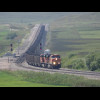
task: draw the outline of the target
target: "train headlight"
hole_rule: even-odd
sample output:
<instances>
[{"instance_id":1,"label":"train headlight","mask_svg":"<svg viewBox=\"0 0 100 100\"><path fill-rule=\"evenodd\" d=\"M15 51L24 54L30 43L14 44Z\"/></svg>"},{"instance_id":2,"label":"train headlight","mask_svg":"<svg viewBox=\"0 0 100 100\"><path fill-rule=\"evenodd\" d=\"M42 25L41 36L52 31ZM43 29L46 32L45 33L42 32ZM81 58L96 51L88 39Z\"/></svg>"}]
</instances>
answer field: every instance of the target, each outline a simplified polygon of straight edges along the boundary
<instances>
[{"instance_id":1,"label":"train headlight","mask_svg":"<svg viewBox=\"0 0 100 100\"><path fill-rule=\"evenodd\" d=\"M54 59L57 60L57 59L58 58Z\"/></svg>"},{"instance_id":2,"label":"train headlight","mask_svg":"<svg viewBox=\"0 0 100 100\"><path fill-rule=\"evenodd\" d=\"M53 62L54 65L56 65L56 62Z\"/></svg>"}]
</instances>

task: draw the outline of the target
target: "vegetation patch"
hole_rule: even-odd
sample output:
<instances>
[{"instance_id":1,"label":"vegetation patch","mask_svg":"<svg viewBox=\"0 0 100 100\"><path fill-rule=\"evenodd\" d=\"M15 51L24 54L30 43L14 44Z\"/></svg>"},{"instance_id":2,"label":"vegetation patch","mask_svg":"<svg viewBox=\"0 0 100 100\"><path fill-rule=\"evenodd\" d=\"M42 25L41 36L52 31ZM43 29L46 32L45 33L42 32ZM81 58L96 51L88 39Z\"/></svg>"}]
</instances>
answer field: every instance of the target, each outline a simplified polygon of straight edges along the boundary
<instances>
[{"instance_id":1,"label":"vegetation patch","mask_svg":"<svg viewBox=\"0 0 100 100\"><path fill-rule=\"evenodd\" d=\"M10 51L10 44L13 44L13 51L18 45L18 41L22 42L21 41L23 37L24 39L25 34L28 34L30 31L29 27L26 25L21 25L21 26L17 24L13 25L14 24L10 25L13 27L10 27L14 29L12 31L9 26L9 23L6 27L5 24L3 24L5 25L1 24L0 29L0 56L1 56L7 52ZM15 30L16 28L17 30L18 31Z\"/></svg>"},{"instance_id":2,"label":"vegetation patch","mask_svg":"<svg viewBox=\"0 0 100 100\"><path fill-rule=\"evenodd\" d=\"M17 36L17 34L15 33L9 33L6 38L7 39L15 39Z\"/></svg>"},{"instance_id":3,"label":"vegetation patch","mask_svg":"<svg viewBox=\"0 0 100 100\"><path fill-rule=\"evenodd\" d=\"M60 54L61 56L62 62L62 66L60 67L68 68L72 68L81 70L85 70L100 71L99 58L100 57L96 54L100 53L100 18L100 13L89 13L87 14L79 14L67 16L60 19L58 19L52 23L51 22L50 31L49 29L50 33L51 36L48 43L49 43L47 47L52 50L51 51L51 52ZM94 53L95 56L92 60L92 53Z\"/></svg>"},{"instance_id":4,"label":"vegetation patch","mask_svg":"<svg viewBox=\"0 0 100 100\"><path fill-rule=\"evenodd\" d=\"M98 70L100 69L100 53L90 53L90 54L86 56L86 64L89 70L93 71Z\"/></svg>"},{"instance_id":5,"label":"vegetation patch","mask_svg":"<svg viewBox=\"0 0 100 100\"><path fill-rule=\"evenodd\" d=\"M29 80L24 80L24 75L23 77L20 73L19 75L18 72L15 72L17 74L13 74L15 73L13 72L7 71L0 71L0 87L55 87L55 85L52 85L44 84L36 82L32 82L28 79ZM28 78L28 77L27 76L27 78Z\"/></svg>"},{"instance_id":6,"label":"vegetation patch","mask_svg":"<svg viewBox=\"0 0 100 100\"><path fill-rule=\"evenodd\" d=\"M44 72L40 72L24 71L13 71L15 72L7 71L0 71L0 87L94 87L98 86L96 87L100 86L100 80L95 80L87 79L81 76L76 76L72 75L62 74L54 73L56 74L51 74Z\"/></svg>"}]
</instances>

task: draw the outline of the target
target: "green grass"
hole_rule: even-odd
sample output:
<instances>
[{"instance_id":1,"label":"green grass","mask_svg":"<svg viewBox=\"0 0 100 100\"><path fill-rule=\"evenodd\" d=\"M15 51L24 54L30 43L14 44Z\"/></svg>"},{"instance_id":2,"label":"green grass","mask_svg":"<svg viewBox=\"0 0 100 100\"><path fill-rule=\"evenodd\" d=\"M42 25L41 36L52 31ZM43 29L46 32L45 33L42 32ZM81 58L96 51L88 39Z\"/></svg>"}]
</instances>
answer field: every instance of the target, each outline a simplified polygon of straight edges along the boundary
<instances>
[{"instance_id":1,"label":"green grass","mask_svg":"<svg viewBox=\"0 0 100 100\"><path fill-rule=\"evenodd\" d=\"M54 73L56 74L51 74L44 72L39 72L23 71L13 71L15 72L9 71L0 71L0 87L94 87L98 86L96 87L100 86L100 80L95 80L87 79L81 76L76 76L72 75L62 74Z\"/></svg>"},{"instance_id":2,"label":"green grass","mask_svg":"<svg viewBox=\"0 0 100 100\"><path fill-rule=\"evenodd\" d=\"M39 83L34 82L26 81L23 80L23 77L19 76L21 77L17 77L11 74L11 71L10 73L6 71L0 71L0 87L54 87L57 85L51 85ZM58 86L59 86L59 85L58 84Z\"/></svg>"},{"instance_id":3,"label":"green grass","mask_svg":"<svg viewBox=\"0 0 100 100\"><path fill-rule=\"evenodd\" d=\"M96 30L92 31L80 31L79 33L82 39L83 38L89 38L87 39L92 38L96 38L94 39L98 38L96 39L100 38L100 30Z\"/></svg>"}]
</instances>

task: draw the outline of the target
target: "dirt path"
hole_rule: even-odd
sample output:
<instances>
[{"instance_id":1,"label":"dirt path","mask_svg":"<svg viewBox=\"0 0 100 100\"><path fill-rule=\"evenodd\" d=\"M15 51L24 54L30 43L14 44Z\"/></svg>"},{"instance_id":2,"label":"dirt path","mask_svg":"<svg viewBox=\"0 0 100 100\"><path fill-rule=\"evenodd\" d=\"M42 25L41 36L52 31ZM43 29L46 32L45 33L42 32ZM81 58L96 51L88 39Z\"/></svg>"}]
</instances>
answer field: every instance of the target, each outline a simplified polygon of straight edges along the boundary
<instances>
[{"instance_id":1,"label":"dirt path","mask_svg":"<svg viewBox=\"0 0 100 100\"><path fill-rule=\"evenodd\" d=\"M3 69L9 69L10 63L8 62L8 58L6 57L4 58L0 58L0 70Z\"/></svg>"}]
</instances>

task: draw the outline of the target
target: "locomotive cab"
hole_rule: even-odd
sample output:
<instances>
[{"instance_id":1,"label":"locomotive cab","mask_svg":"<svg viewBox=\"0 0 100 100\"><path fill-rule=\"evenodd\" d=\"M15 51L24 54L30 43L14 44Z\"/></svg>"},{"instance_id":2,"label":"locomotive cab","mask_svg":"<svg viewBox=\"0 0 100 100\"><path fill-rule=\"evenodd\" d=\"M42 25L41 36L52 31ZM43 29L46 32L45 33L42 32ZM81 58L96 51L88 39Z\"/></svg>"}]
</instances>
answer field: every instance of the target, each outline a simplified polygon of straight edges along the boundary
<instances>
[{"instance_id":1,"label":"locomotive cab","mask_svg":"<svg viewBox=\"0 0 100 100\"><path fill-rule=\"evenodd\" d=\"M41 67L53 68L56 69L61 68L61 59L60 55L54 54L42 54L41 53L40 58Z\"/></svg>"},{"instance_id":2,"label":"locomotive cab","mask_svg":"<svg viewBox=\"0 0 100 100\"><path fill-rule=\"evenodd\" d=\"M60 68L61 66L61 59L60 55L54 54L55 55L51 55L50 58L50 63L53 68Z\"/></svg>"}]
</instances>

